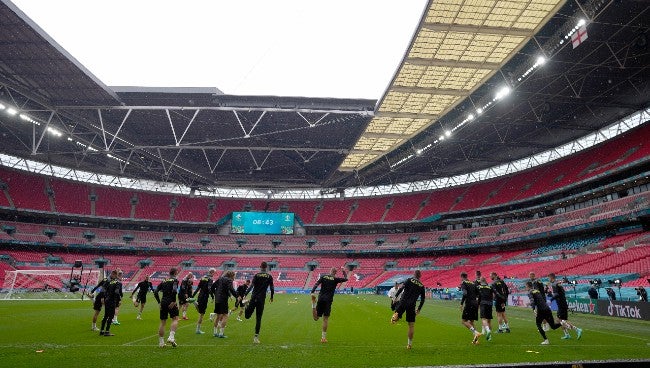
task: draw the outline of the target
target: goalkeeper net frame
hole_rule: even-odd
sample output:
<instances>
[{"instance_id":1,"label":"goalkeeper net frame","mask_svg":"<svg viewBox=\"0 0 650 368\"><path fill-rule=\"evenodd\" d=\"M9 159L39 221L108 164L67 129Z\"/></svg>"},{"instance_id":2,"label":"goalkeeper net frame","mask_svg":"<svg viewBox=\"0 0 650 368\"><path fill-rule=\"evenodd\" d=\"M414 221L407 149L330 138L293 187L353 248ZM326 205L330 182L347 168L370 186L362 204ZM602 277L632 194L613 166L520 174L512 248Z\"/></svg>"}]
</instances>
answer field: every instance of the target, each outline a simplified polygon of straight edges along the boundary
<instances>
[{"instance_id":1,"label":"goalkeeper net frame","mask_svg":"<svg viewBox=\"0 0 650 368\"><path fill-rule=\"evenodd\" d=\"M84 270L74 281L70 269L39 269L37 270L17 270L5 271L5 277L3 287L0 291L0 299L43 300L41 299L62 300L73 300L83 299L83 295L96 286L100 277L103 277L103 269L96 269ZM76 286L77 291L69 291L76 288Z\"/></svg>"}]
</instances>

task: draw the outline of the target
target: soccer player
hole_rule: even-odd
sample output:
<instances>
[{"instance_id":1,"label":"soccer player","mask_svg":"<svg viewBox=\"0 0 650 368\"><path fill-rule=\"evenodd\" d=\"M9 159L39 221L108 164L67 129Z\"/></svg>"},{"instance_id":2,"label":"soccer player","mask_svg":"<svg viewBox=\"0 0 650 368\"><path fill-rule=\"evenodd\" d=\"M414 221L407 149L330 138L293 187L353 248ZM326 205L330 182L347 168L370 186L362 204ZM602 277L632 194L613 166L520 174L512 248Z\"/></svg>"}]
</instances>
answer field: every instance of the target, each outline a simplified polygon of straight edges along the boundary
<instances>
[{"instance_id":1,"label":"soccer player","mask_svg":"<svg viewBox=\"0 0 650 368\"><path fill-rule=\"evenodd\" d=\"M186 276L181 282L180 289L178 295L178 299L182 314L182 320L188 320L187 314L187 310L189 305L189 303L187 299L191 297L192 293L193 279L193 275L190 271Z\"/></svg>"},{"instance_id":2,"label":"soccer player","mask_svg":"<svg viewBox=\"0 0 650 368\"><path fill-rule=\"evenodd\" d=\"M114 318L113 316L112 324L116 325L120 325L119 320L118 322L118 317L120 309L120 305L117 305L115 309ZM123 272L122 270L118 268L117 271L117 278L120 282L120 300L122 296L122 284L121 284L123 277Z\"/></svg>"},{"instance_id":3,"label":"soccer player","mask_svg":"<svg viewBox=\"0 0 650 368\"><path fill-rule=\"evenodd\" d=\"M387 294L391 301L390 307L392 312L394 312L398 304L399 300L397 297L397 293L400 288L400 286L399 282L395 282L395 285L389 290Z\"/></svg>"},{"instance_id":4,"label":"soccer player","mask_svg":"<svg viewBox=\"0 0 650 368\"><path fill-rule=\"evenodd\" d=\"M122 285L118 277L118 272L114 269L110 275L110 279L105 287L104 304L104 316L101 323L100 336L115 336L110 331L110 327L114 316L116 307L120 305L122 294Z\"/></svg>"},{"instance_id":5,"label":"soccer player","mask_svg":"<svg viewBox=\"0 0 650 368\"><path fill-rule=\"evenodd\" d=\"M159 305L160 313L160 320L161 320L158 331L159 339L159 347L165 347L165 342L164 337L167 319L171 317L170 332L167 341L173 347L177 346L175 335L178 323L179 310L177 302L178 287L179 283L176 277L178 273L178 268L172 267L169 272L169 278L166 279L158 285L154 292L154 296ZM162 293L162 299L160 298L159 293Z\"/></svg>"},{"instance_id":6,"label":"soccer player","mask_svg":"<svg viewBox=\"0 0 650 368\"><path fill-rule=\"evenodd\" d=\"M414 332L414 327L416 315L419 314L425 301L425 289L423 285L420 281L421 274L421 270L416 270L413 277L409 278L399 289L396 295L396 299L401 293L401 298L396 308L390 323L395 323L401 318L403 313L406 312L406 320L408 324L407 343L407 349L411 349ZM416 310L416 303L419 298L420 302Z\"/></svg>"},{"instance_id":7,"label":"soccer player","mask_svg":"<svg viewBox=\"0 0 650 368\"><path fill-rule=\"evenodd\" d=\"M509 290L507 284L495 273L497 272L492 272L490 275L491 280L493 281L491 285L494 291L495 295L495 310L497 314L497 318L499 326L498 333L502 333L504 332L510 333L509 323L508 322L505 311L507 303L507 299L509 294Z\"/></svg>"},{"instance_id":8,"label":"soccer player","mask_svg":"<svg viewBox=\"0 0 650 368\"><path fill-rule=\"evenodd\" d=\"M478 290L474 282L468 280L468 276L466 272L461 272L461 284L459 288L462 292L462 296L460 304L462 312L462 324L472 332L473 336L472 344L479 344L479 339L482 334L475 329L474 322L478 320Z\"/></svg>"},{"instance_id":9,"label":"soccer player","mask_svg":"<svg viewBox=\"0 0 650 368\"><path fill-rule=\"evenodd\" d=\"M571 337L569 330L572 329L576 331L577 339L580 339L582 335L582 331L583 330L568 322L568 303L566 299L565 289L561 284L561 280L557 280L555 273L551 273L548 275L552 293L551 301L555 300L558 308L557 312L557 316L563 328L564 336L560 339L570 339Z\"/></svg>"},{"instance_id":10,"label":"soccer player","mask_svg":"<svg viewBox=\"0 0 650 368\"><path fill-rule=\"evenodd\" d=\"M273 276L267 272L268 266L266 262L262 262L260 266L260 271L254 276L251 284L246 291L244 297L252 292L251 297L245 309L245 318L249 319L255 310L256 315L255 334L254 333L253 343L260 344L259 335L264 308L267 290L270 290L270 296L269 303L273 302L274 293Z\"/></svg>"},{"instance_id":11,"label":"soccer player","mask_svg":"<svg viewBox=\"0 0 650 368\"><path fill-rule=\"evenodd\" d=\"M214 312L216 315L214 322L214 337L227 338L224 334L224 330L226 326L229 308L228 307L228 299L230 294L237 299L237 292L233 287L233 282L235 274L233 271L228 271L213 284L212 287L212 292L215 301Z\"/></svg>"},{"instance_id":12,"label":"soccer player","mask_svg":"<svg viewBox=\"0 0 650 368\"><path fill-rule=\"evenodd\" d=\"M134 295L138 291L134 304L136 308L139 306L138 314L136 318L141 321L142 317L141 316L146 303L146 299L148 291L154 291L152 283L149 280L149 275L145 275L143 281L139 282L136 287L131 294L132 299Z\"/></svg>"},{"instance_id":13,"label":"soccer player","mask_svg":"<svg viewBox=\"0 0 650 368\"><path fill-rule=\"evenodd\" d=\"M544 285L540 280L536 278L536 276L534 272L529 272L529 279L532 283L534 288L538 290L544 296L547 294L546 289ZM549 324L545 321L543 321L542 324L545 331L547 331L550 329Z\"/></svg>"},{"instance_id":14,"label":"soccer player","mask_svg":"<svg viewBox=\"0 0 650 368\"><path fill-rule=\"evenodd\" d=\"M548 345L549 341L542 326L542 322L546 321L549 325L550 328L554 330L562 326L561 324L556 324L553 318L551 310L547 304L545 295L534 286L533 281L526 281L526 287L529 292L529 296L532 308L536 316L536 325L540 334L544 340L541 344L544 345Z\"/></svg>"},{"instance_id":15,"label":"soccer player","mask_svg":"<svg viewBox=\"0 0 650 368\"><path fill-rule=\"evenodd\" d=\"M212 278L216 272L216 268L210 268L207 274L201 278L198 285L196 289L192 295L193 299L197 294L199 295L195 305L199 314L196 330L196 334L203 334L205 333L201 330L201 326L207 307L209 296L215 297L211 292L213 282Z\"/></svg>"},{"instance_id":16,"label":"soccer player","mask_svg":"<svg viewBox=\"0 0 650 368\"><path fill-rule=\"evenodd\" d=\"M238 298L237 299L234 308L230 312L235 312L239 308L239 313L236 319L241 322L242 321L241 317L244 312L245 306L245 302L244 298L247 290L250 285L250 280L246 280L243 284L239 285L236 290Z\"/></svg>"},{"instance_id":17,"label":"soccer player","mask_svg":"<svg viewBox=\"0 0 650 368\"><path fill-rule=\"evenodd\" d=\"M474 282L477 287L482 284L481 283L482 274L480 270L476 270L475 273L476 278Z\"/></svg>"},{"instance_id":18,"label":"soccer player","mask_svg":"<svg viewBox=\"0 0 650 368\"><path fill-rule=\"evenodd\" d=\"M99 330L96 325L99 314L101 311L104 301L105 291L105 287L108 286L109 278L104 277L104 278L100 280L96 286L92 289L90 293L91 295L98 291L97 295L95 295L93 305L94 314L93 314L91 331L97 331Z\"/></svg>"},{"instance_id":19,"label":"soccer player","mask_svg":"<svg viewBox=\"0 0 650 368\"><path fill-rule=\"evenodd\" d=\"M314 286L311 291L312 305L312 309L316 309L316 315L313 320L317 321L321 317L323 317L321 343L327 343L326 333L327 334L329 316L331 313L331 307L335 291L338 284L348 281L347 272L343 268L343 278L336 277L337 269L336 267L332 267L330 273L320 277ZM315 304L316 298L314 293L319 285L322 286L318 295L318 300Z\"/></svg>"},{"instance_id":20,"label":"soccer player","mask_svg":"<svg viewBox=\"0 0 650 368\"><path fill-rule=\"evenodd\" d=\"M482 323L483 328L485 331L487 341L491 341L491 322L493 318L492 313L493 301L495 292L493 288L489 285L484 277L481 277L479 286L478 287L478 299L480 316Z\"/></svg>"}]
</instances>

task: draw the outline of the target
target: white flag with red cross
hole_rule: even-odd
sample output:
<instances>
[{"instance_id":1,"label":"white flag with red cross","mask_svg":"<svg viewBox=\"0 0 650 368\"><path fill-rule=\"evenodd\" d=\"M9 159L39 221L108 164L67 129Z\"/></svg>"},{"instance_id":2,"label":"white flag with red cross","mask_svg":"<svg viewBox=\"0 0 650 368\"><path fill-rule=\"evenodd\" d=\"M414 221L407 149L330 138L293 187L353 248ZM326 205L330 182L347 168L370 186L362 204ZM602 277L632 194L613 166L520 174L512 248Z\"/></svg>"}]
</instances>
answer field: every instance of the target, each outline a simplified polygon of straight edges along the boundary
<instances>
[{"instance_id":1,"label":"white flag with red cross","mask_svg":"<svg viewBox=\"0 0 650 368\"><path fill-rule=\"evenodd\" d=\"M576 32L571 35L572 44L574 49L580 45L582 43L588 38L587 30L585 25L582 25Z\"/></svg>"}]
</instances>

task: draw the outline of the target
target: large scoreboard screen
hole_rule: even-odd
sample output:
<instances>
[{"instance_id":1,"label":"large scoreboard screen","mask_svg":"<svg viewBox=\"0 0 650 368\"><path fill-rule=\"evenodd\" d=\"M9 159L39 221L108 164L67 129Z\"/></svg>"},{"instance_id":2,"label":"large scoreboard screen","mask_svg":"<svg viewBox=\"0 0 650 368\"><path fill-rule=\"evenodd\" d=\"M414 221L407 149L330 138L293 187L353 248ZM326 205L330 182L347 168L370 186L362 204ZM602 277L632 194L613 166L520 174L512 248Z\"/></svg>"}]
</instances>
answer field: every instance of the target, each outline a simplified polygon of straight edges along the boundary
<instances>
[{"instance_id":1,"label":"large scoreboard screen","mask_svg":"<svg viewBox=\"0 0 650 368\"><path fill-rule=\"evenodd\" d=\"M231 233L238 234L294 234L294 213L262 212L232 212Z\"/></svg>"}]
</instances>

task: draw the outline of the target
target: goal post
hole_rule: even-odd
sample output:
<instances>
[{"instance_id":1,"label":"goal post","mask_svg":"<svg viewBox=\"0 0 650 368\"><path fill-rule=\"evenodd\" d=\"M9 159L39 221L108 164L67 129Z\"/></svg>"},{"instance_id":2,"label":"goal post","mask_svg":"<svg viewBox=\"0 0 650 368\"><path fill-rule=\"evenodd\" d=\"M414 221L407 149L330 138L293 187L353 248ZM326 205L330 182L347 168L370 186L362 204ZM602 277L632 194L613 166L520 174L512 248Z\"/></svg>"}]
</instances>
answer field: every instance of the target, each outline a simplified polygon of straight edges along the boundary
<instances>
[{"instance_id":1,"label":"goal post","mask_svg":"<svg viewBox=\"0 0 650 368\"><path fill-rule=\"evenodd\" d=\"M71 276L71 271L66 269L41 269L37 270L17 270L5 271L5 275L3 287L0 293L0 299L21 299L26 300L55 299L63 300L76 299L80 299L85 292L93 289L97 283L104 269L97 269L85 270L77 277L73 280Z\"/></svg>"}]
</instances>

